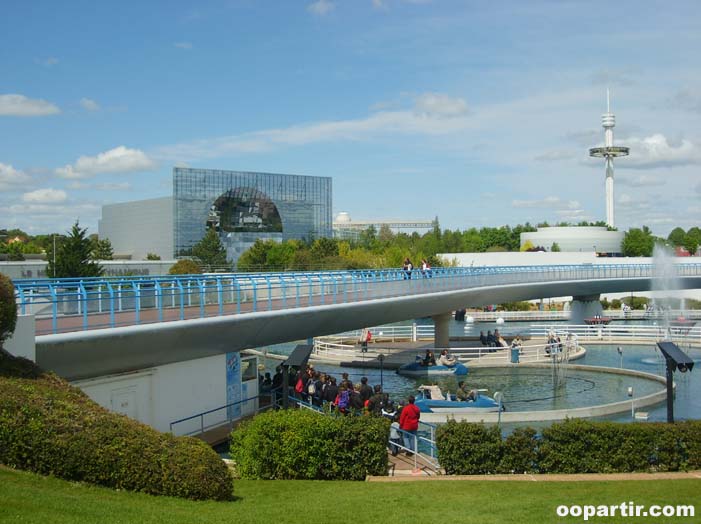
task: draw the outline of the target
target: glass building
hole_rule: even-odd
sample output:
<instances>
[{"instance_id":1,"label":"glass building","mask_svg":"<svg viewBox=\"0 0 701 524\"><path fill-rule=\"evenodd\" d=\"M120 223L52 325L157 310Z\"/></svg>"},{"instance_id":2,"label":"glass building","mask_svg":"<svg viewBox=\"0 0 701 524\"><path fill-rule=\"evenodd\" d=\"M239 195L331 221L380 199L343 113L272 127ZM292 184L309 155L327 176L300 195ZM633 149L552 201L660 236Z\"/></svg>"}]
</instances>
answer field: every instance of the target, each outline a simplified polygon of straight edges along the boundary
<instances>
[{"instance_id":1,"label":"glass building","mask_svg":"<svg viewBox=\"0 0 701 524\"><path fill-rule=\"evenodd\" d=\"M310 239L332 236L332 178L320 177L175 167L173 172L174 247L177 256L187 255L192 247L202 239L209 227L217 231L226 250L228 259L234 261L258 239L282 241L289 239Z\"/></svg>"}]
</instances>

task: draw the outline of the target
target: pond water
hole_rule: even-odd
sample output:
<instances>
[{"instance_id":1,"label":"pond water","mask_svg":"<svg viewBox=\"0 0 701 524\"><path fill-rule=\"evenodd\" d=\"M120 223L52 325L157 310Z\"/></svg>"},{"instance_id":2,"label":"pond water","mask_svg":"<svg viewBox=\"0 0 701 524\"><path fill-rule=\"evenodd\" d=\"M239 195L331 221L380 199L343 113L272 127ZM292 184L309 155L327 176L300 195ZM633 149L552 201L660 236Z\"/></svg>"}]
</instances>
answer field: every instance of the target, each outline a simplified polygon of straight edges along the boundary
<instances>
[{"instance_id":1,"label":"pond water","mask_svg":"<svg viewBox=\"0 0 701 524\"><path fill-rule=\"evenodd\" d=\"M554 389L551 369L544 368L515 368L473 368L465 379L470 388L487 388L490 396L500 390L504 396L504 402L508 411L527 411L560 409L605 404L629 399L628 389L632 387L634 399L663 389L664 385L647 379L590 371L568 370L564 387ZM381 384L394 400L403 400L410 394L415 392L418 385L426 383L438 383L443 391L456 392L458 377L413 378L401 376L390 370L352 368L318 364L315 369L340 377L341 373L348 372L353 382L359 382L362 376L367 376L370 384ZM674 405L675 419L701 419L701 375L701 348L681 347L697 363L694 372L676 373L674 378L677 385ZM623 349L622 364L625 368L665 376L665 362L655 345L625 345ZM621 367L621 358L614 345L584 344L587 353L585 357L576 361L577 365L602 366L616 368ZM666 406L665 402L642 409L649 413L649 420L666 421ZM270 353L287 354L297 344L291 343L268 347ZM524 327L509 323L499 326L500 331L514 334ZM630 412L606 417L607 420L632 421ZM271 360L266 363L268 369L273 370L278 361ZM495 325L491 324L474 324L479 334L479 326ZM463 327L462 323L455 322L451 324Z\"/></svg>"}]
</instances>

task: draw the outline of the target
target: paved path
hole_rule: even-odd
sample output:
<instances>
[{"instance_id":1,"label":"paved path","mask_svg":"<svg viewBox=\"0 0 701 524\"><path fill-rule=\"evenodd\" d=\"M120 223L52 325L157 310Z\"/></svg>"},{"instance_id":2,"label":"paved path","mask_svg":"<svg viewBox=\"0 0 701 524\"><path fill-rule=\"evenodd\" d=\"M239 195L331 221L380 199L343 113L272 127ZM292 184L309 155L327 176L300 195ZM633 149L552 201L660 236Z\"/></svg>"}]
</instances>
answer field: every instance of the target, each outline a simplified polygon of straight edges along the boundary
<instances>
[{"instance_id":1,"label":"paved path","mask_svg":"<svg viewBox=\"0 0 701 524\"><path fill-rule=\"evenodd\" d=\"M502 475L446 475L406 474L394 476L368 476L366 480L370 482L391 482L414 481L418 480L451 481L461 480L482 482L487 481L517 481L540 482L565 482L580 481L584 482L621 481L634 481L647 480L651 481L688 479L701 480L701 471L684 472L644 473L585 474L524 474Z\"/></svg>"}]
</instances>

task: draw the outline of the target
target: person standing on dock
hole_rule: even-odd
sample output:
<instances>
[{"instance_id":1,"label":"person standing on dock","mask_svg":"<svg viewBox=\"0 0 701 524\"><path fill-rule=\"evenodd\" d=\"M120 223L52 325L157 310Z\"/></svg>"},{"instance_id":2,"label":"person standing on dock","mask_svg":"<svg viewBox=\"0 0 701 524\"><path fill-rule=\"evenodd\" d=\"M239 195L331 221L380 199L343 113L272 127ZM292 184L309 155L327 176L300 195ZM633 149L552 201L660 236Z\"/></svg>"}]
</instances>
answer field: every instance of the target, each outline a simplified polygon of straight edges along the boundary
<instances>
[{"instance_id":1,"label":"person standing on dock","mask_svg":"<svg viewBox=\"0 0 701 524\"><path fill-rule=\"evenodd\" d=\"M412 451L407 451L407 455L411 455L417 451L417 434L420 416L420 410L415 404L415 397L411 394L408 398L408 404L402 409L399 422L400 428L403 432L403 436L405 443L405 447Z\"/></svg>"}]
</instances>

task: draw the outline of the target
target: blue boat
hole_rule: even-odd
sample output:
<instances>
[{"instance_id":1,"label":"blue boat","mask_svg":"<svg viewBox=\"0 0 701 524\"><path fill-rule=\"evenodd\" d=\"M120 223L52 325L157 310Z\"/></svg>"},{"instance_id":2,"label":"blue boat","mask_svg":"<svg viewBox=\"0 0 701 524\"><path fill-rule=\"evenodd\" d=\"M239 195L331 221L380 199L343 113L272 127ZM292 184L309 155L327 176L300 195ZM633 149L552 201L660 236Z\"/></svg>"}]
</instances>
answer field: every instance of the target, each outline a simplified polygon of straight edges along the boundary
<instances>
[{"instance_id":1,"label":"blue boat","mask_svg":"<svg viewBox=\"0 0 701 524\"><path fill-rule=\"evenodd\" d=\"M416 361L408 364L405 364L398 368L396 372L401 375L410 376L450 376L448 375L464 376L468 374L468 367L458 361L454 366L436 365L432 365L430 366L422 365L422 361L418 356Z\"/></svg>"},{"instance_id":2,"label":"blue boat","mask_svg":"<svg viewBox=\"0 0 701 524\"><path fill-rule=\"evenodd\" d=\"M488 412L496 412L505 410L504 406L500 404L492 398L483 394L477 389L477 397L475 400L461 401L456 400L454 395L443 395L438 385L423 385L418 388L418 392L416 396L415 405L424 413L450 413L454 414L463 413Z\"/></svg>"}]
</instances>

